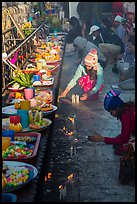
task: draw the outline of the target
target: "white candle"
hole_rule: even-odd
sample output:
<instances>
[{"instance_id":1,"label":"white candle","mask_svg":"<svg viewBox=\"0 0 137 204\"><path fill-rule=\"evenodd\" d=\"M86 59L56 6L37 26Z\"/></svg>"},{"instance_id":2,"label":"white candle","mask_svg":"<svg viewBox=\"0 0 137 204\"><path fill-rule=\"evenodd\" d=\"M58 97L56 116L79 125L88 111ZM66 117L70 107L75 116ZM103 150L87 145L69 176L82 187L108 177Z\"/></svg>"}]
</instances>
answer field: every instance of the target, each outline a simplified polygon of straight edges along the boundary
<instances>
[{"instance_id":1,"label":"white candle","mask_svg":"<svg viewBox=\"0 0 137 204\"><path fill-rule=\"evenodd\" d=\"M62 189L60 189L60 194L59 198L61 201L62 197Z\"/></svg>"},{"instance_id":2,"label":"white candle","mask_svg":"<svg viewBox=\"0 0 137 204\"><path fill-rule=\"evenodd\" d=\"M73 146L71 146L70 151L71 149L70 154L71 158L73 155Z\"/></svg>"},{"instance_id":3,"label":"white candle","mask_svg":"<svg viewBox=\"0 0 137 204\"><path fill-rule=\"evenodd\" d=\"M72 103L75 103L75 94L72 94Z\"/></svg>"},{"instance_id":4,"label":"white candle","mask_svg":"<svg viewBox=\"0 0 137 204\"><path fill-rule=\"evenodd\" d=\"M76 95L76 103L79 103L79 95Z\"/></svg>"},{"instance_id":5,"label":"white candle","mask_svg":"<svg viewBox=\"0 0 137 204\"><path fill-rule=\"evenodd\" d=\"M74 146L74 155L76 155L76 146Z\"/></svg>"},{"instance_id":6,"label":"white candle","mask_svg":"<svg viewBox=\"0 0 137 204\"><path fill-rule=\"evenodd\" d=\"M66 189L66 185L62 190L63 190L63 198L65 198L67 193Z\"/></svg>"}]
</instances>

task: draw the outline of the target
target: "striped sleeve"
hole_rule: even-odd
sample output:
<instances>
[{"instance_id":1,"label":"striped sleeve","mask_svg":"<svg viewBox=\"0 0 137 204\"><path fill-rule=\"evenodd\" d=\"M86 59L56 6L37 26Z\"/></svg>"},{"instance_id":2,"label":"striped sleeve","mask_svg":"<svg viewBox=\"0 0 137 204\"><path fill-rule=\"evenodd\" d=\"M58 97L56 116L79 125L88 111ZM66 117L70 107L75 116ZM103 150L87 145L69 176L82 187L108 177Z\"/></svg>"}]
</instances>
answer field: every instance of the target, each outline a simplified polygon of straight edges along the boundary
<instances>
[{"instance_id":1,"label":"striped sleeve","mask_svg":"<svg viewBox=\"0 0 137 204\"><path fill-rule=\"evenodd\" d=\"M80 64L76 70L74 75L70 82L68 84L69 87L72 88L76 85L77 81L82 75L84 73L85 75L84 70L84 69L82 65Z\"/></svg>"}]
</instances>

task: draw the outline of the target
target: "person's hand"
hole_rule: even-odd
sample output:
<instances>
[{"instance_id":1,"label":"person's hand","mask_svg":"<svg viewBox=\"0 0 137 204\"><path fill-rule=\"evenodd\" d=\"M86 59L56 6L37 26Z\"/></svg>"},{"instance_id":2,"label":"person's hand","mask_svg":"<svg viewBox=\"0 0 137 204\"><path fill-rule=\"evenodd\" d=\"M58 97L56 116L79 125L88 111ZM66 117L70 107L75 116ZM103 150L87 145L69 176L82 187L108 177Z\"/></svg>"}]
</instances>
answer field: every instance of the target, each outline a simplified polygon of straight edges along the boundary
<instances>
[{"instance_id":1,"label":"person's hand","mask_svg":"<svg viewBox=\"0 0 137 204\"><path fill-rule=\"evenodd\" d=\"M58 102L60 98L65 98L68 93L69 92L71 88L68 86L67 86L65 90L58 96Z\"/></svg>"},{"instance_id":2,"label":"person's hand","mask_svg":"<svg viewBox=\"0 0 137 204\"><path fill-rule=\"evenodd\" d=\"M66 96L70 90L70 88L68 86L59 96L59 98L63 98L66 97Z\"/></svg>"},{"instance_id":3,"label":"person's hand","mask_svg":"<svg viewBox=\"0 0 137 204\"><path fill-rule=\"evenodd\" d=\"M104 142L104 137L98 134L97 135L89 136L88 135L88 140L95 142Z\"/></svg>"},{"instance_id":4,"label":"person's hand","mask_svg":"<svg viewBox=\"0 0 137 204\"><path fill-rule=\"evenodd\" d=\"M83 94L80 98L80 100L84 101L87 100L88 96L88 94Z\"/></svg>"},{"instance_id":5,"label":"person's hand","mask_svg":"<svg viewBox=\"0 0 137 204\"><path fill-rule=\"evenodd\" d=\"M57 100L59 103L61 98L65 98L66 94L65 91L63 92L58 96L58 100Z\"/></svg>"},{"instance_id":6,"label":"person's hand","mask_svg":"<svg viewBox=\"0 0 137 204\"><path fill-rule=\"evenodd\" d=\"M64 90L59 96L59 98L62 98L66 97L66 92Z\"/></svg>"}]
</instances>

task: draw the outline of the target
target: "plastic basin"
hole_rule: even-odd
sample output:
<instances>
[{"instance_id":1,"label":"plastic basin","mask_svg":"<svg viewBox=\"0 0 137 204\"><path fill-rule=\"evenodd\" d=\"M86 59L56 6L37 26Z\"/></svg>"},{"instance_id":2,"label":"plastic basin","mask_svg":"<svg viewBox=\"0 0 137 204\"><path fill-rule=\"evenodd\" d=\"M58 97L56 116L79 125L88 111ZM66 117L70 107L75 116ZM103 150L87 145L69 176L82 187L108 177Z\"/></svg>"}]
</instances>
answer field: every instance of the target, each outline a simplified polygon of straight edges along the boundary
<instances>
[{"instance_id":1,"label":"plastic basin","mask_svg":"<svg viewBox=\"0 0 137 204\"><path fill-rule=\"evenodd\" d=\"M2 202L16 202L17 200L17 196L15 194L9 193L2 193Z\"/></svg>"}]
</instances>

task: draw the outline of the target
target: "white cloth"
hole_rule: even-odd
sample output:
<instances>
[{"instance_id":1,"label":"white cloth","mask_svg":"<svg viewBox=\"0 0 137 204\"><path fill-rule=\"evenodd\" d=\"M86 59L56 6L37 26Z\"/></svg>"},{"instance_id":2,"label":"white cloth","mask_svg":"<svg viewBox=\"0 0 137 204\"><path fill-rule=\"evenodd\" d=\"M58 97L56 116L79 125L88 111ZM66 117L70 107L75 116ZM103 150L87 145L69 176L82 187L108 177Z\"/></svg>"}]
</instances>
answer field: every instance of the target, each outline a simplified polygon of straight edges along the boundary
<instances>
[{"instance_id":1,"label":"white cloth","mask_svg":"<svg viewBox=\"0 0 137 204\"><path fill-rule=\"evenodd\" d=\"M135 2L124 2L123 4L124 8L127 12L135 13Z\"/></svg>"}]
</instances>

